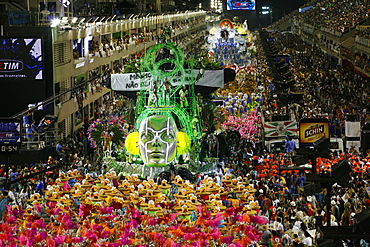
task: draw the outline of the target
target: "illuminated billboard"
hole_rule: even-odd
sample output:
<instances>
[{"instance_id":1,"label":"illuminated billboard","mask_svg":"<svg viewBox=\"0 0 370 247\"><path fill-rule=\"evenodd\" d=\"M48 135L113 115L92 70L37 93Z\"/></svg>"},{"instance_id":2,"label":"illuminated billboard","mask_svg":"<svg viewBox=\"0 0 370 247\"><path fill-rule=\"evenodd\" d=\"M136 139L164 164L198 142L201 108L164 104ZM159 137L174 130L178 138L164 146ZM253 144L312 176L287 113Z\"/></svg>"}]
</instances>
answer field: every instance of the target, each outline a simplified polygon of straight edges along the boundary
<instances>
[{"instance_id":1,"label":"illuminated billboard","mask_svg":"<svg viewBox=\"0 0 370 247\"><path fill-rule=\"evenodd\" d=\"M21 126L22 124L20 119L14 118L0 118L0 154L20 154L21 142L22 130Z\"/></svg>"},{"instance_id":2,"label":"illuminated billboard","mask_svg":"<svg viewBox=\"0 0 370 247\"><path fill-rule=\"evenodd\" d=\"M313 143L319 140L324 137L326 138L330 138L329 126L329 122L328 119L324 118L309 118L305 119L302 119L299 123L299 138L300 146L309 146L313 145Z\"/></svg>"},{"instance_id":3,"label":"illuminated billboard","mask_svg":"<svg viewBox=\"0 0 370 247\"><path fill-rule=\"evenodd\" d=\"M22 79L31 80L43 80L42 46L42 42L41 38L6 38L4 39L0 39L0 79L18 78Z\"/></svg>"},{"instance_id":4,"label":"illuminated billboard","mask_svg":"<svg viewBox=\"0 0 370 247\"><path fill-rule=\"evenodd\" d=\"M227 10L255 10L256 6L256 4L255 0L227 0Z\"/></svg>"}]
</instances>

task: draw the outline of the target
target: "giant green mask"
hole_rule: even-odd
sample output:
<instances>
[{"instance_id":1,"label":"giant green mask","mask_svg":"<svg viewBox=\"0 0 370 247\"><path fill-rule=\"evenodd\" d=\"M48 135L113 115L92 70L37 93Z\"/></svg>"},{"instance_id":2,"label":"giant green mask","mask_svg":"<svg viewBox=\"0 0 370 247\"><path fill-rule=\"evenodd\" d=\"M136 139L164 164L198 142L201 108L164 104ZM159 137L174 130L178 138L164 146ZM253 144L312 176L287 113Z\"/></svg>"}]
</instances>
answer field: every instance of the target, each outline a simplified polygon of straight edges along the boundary
<instances>
[{"instance_id":1,"label":"giant green mask","mask_svg":"<svg viewBox=\"0 0 370 247\"><path fill-rule=\"evenodd\" d=\"M139 132L139 143L140 155L144 163L149 166L153 166L157 167L164 166L168 165L176 156L177 140L177 136L178 132L177 127L173 119L169 117L161 115L155 115L145 119L140 125Z\"/></svg>"}]
</instances>

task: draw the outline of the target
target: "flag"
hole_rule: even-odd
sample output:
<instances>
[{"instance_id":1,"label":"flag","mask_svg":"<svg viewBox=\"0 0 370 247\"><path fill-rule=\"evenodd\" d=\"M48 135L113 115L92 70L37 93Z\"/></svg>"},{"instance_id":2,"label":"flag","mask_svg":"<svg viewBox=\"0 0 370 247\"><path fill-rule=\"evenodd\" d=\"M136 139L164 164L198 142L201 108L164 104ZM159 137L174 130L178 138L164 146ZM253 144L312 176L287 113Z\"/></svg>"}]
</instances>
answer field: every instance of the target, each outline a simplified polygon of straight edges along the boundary
<instances>
[{"instance_id":1,"label":"flag","mask_svg":"<svg viewBox=\"0 0 370 247\"><path fill-rule=\"evenodd\" d=\"M290 135L288 136L296 135L298 130L297 123L294 119L289 121L267 122L264 122L264 131L265 137L278 137L285 136Z\"/></svg>"},{"instance_id":2,"label":"flag","mask_svg":"<svg viewBox=\"0 0 370 247\"><path fill-rule=\"evenodd\" d=\"M361 137L361 123L359 122L345 121L345 136L348 137Z\"/></svg>"}]
</instances>

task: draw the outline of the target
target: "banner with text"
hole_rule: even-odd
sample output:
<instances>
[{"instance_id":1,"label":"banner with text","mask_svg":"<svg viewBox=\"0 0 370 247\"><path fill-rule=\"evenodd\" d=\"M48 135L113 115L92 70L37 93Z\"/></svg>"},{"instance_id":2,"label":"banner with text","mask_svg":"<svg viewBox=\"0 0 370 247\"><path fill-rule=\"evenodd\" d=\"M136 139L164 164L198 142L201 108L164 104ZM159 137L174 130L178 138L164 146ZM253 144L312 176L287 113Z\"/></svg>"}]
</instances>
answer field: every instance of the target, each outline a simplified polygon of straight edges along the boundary
<instances>
[{"instance_id":1,"label":"banner with text","mask_svg":"<svg viewBox=\"0 0 370 247\"><path fill-rule=\"evenodd\" d=\"M140 91L141 89L145 90L149 89L150 83L152 82L153 78L149 71L144 73L141 73L141 75L133 73L117 74L111 74L111 89L117 91ZM224 69L220 70L205 70L203 75L195 85L197 86L216 87L223 87L224 83ZM188 70L186 75L185 84L188 84L195 79L201 70L192 70L195 72L191 74ZM177 86L181 84L181 76L177 77L173 77L171 82L172 86ZM143 88L139 88L142 82ZM144 77L143 82L140 76Z\"/></svg>"}]
</instances>

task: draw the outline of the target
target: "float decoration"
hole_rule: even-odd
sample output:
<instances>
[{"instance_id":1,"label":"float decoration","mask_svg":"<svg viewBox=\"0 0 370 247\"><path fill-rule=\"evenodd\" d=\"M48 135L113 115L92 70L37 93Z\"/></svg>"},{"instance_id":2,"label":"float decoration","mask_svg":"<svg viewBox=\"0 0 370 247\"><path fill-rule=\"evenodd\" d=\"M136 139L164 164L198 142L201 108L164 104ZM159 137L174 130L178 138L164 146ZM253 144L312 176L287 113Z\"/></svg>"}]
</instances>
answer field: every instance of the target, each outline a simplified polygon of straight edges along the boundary
<instances>
[{"instance_id":1,"label":"float decoration","mask_svg":"<svg viewBox=\"0 0 370 247\"><path fill-rule=\"evenodd\" d=\"M162 167L174 162L176 157L189 151L191 140L195 141L200 138L201 132L201 122L199 121L194 125L192 122L194 116L199 116L199 109L194 90L194 85L198 78L194 76L194 72L192 69L193 62L190 60L185 71L184 66L185 59L182 49L177 45L170 42L162 42L148 49L141 68L142 72L149 72L152 78L149 82L143 78L140 87L140 92L137 99L135 131L129 135L126 141L126 145L127 151L133 155L139 155L146 166L153 167Z\"/></svg>"},{"instance_id":2,"label":"float decoration","mask_svg":"<svg viewBox=\"0 0 370 247\"><path fill-rule=\"evenodd\" d=\"M128 125L125 120L123 116L119 117L114 116L106 120L96 119L90 126L87 132L88 138L90 142L91 147L99 152L110 153L113 151L113 147L123 147L127 132Z\"/></svg>"},{"instance_id":3,"label":"float decoration","mask_svg":"<svg viewBox=\"0 0 370 247\"><path fill-rule=\"evenodd\" d=\"M222 125L224 128L234 130L239 132L241 136L242 139L252 140L253 141L257 140L257 136L259 132L260 124L260 119L256 111L251 111L246 114L245 113L243 117L240 117L228 116L228 118Z\"/></svg>"}]
</instances>

